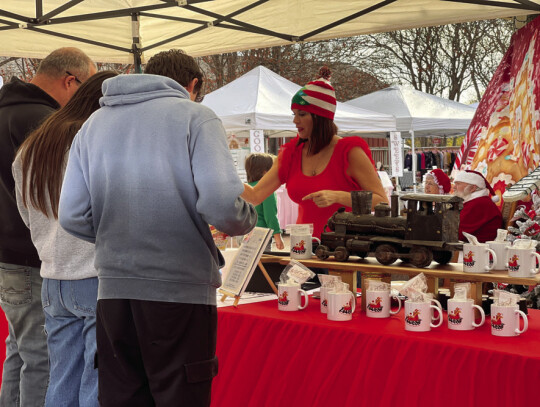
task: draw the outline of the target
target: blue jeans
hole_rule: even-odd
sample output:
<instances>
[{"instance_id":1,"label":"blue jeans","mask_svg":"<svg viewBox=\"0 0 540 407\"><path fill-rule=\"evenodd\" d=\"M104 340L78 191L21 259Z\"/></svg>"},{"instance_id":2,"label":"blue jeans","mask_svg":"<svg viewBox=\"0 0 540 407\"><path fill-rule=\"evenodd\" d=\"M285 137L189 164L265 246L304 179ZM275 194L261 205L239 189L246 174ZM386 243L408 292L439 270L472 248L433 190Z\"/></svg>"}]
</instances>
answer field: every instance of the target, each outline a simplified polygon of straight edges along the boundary
<instances>
[{"instance_id":1,"label":"blue jeans","mask_svg":"<svg viewBox=\"0 0 540 407\"><path fill-rule=\"evenodd\" d=\"M46 336L43 327L45 321L40 298L42 282L39 268L0 263L0 303L8 321L9 333L6 343L6 358L4 362L2 381L0 395L0 407L34 407L43 406L49 377L49 369Z\"/></svg>"},{"instance_id":2,"label":"blue jeans","mask_svg":"<svg viewBox=\"0 0 540 407\"><path fill-rule=\"evenodd\" d=\"M55 407L70 407L75 406L98 407L98 378L97 371L94 367L94 359L96 352L96 312L98 281L97 277L80 280L61 280L43 279L42 297L43 309L45 313L45 327L48 336L47 341L49 350L50 368L50 381L46 399L46 406Z\"/></svg>"}]
</instances>

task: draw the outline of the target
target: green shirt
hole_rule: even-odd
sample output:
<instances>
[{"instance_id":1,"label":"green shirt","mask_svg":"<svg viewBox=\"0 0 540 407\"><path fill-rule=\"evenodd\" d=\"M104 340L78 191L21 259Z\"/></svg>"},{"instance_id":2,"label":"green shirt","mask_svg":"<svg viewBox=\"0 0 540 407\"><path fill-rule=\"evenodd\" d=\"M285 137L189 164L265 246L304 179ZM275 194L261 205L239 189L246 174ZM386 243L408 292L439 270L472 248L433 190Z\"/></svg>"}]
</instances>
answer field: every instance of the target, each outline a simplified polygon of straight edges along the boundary
<instances>
[{"instance_id":1,"label":"green shirt","mask_svg":"<svg viewBox=\"0 0 540 407\"><path fill-rule=\"evenodd\" d=\"M276 197L274 192L269 197L260 204L255 207L258 215L258 220L256 226L260 227L271 228L274 232L273 234L281 233L281 230L277 216L277 202ZM249 183L250 187L257 185L258 181Z\"/></svg>"}]
</instances>

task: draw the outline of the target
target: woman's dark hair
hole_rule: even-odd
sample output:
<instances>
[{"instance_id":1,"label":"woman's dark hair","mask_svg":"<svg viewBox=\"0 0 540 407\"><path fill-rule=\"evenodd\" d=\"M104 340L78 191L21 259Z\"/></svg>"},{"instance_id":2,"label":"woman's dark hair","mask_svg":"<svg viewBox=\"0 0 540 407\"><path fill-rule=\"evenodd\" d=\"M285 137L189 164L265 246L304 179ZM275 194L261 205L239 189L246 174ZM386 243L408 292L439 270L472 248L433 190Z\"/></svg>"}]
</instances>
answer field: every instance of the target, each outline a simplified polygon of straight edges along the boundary
<instances>
[{"instance_id":1,"label":"woman's dark hair","mask_svg":"<svg viewBox=\"0 0 540 407\"><path fill-rule=\"evenodd\" d=\"M66 155L76 134L82 125L92 113L99 109L99 99L102 95L102 83L106 79L116 76L117 72L109 71L103 71L92 76L82 84L65 106L47 118L22 144L19 149L21 154L23 179L22 192L23 204L28 208L28 202L47 216L49 215L47 208L47 193L54 218L58 219L58 206L64 170Z\"/></svg>"},{"instance_id":2,"label":"woman's dark hair","mask_svg":"<svg viewBox=\"0 0 540 407\"><path fill-rule=\"evenodd\" d=\"M252 182L259 181L263 176L272 166L275 158L273 155L265 153L254 153L247 156L245 162L245 168L247 176L247 181Z\"/></svg>"},{"instance_id":3,"label":"woman's dark hair","mask_svg":"<svg viewBox=\"0 0 540 407\"><path fill-rule=\"evenodd\" d=\"M334 135L336 135L339 130L332 119L327 118L314 114L310 113L313 123L311 135L309 139L300 140L299 143L308 142L308 155L314 155L321 151L325 147L329 145Z\"/></svg>"}]
</instances>

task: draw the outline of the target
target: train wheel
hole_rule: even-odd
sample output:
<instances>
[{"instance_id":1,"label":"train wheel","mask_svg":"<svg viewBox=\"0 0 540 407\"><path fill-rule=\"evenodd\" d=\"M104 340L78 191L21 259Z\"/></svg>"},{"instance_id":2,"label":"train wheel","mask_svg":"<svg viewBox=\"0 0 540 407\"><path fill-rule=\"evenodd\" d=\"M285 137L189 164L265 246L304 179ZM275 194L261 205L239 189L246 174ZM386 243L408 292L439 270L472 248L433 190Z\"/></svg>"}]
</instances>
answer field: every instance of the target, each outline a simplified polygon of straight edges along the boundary
<instances>
[{"instance_id":1,"label":"train wheel","mask_svg":"<svg viewBox=\"0 0 540 407\"><path fill-rule=\"evenodd\" d=\"M451 260L453 256L453 252L449 251L437 251L433 252L433 259L438 263L442 265L448 264Z\"/></svg>"},{"instance_id":2,"label":"train wheel","mask_svg":"<svg viewBox=\"0 0 540 407\"><path fill-rule=\"evenodd\" d=\"M340 246L335 249L334 256L336 261L344 262L348 260L349 256L349 252L348 251L345 247L341 246Z\"/></svg>"},{"instance_id":3,"label":"train wheel","mask_svg":"<svg viewBox=\"0 0 540 407\"><path fill-rule=\"evenodd\" d=\"M323 245L319 245L316 249L315 251L315 255L321 260L326 260L329 256L329 249L327 246Z\"/></svg>"},{"instance_id":4,"label":"train wheel","mask_svg":"<svg viewBox=\"0 0 540 407\"><path fill-rule=\"evenodd\" d=\"M395 247L389 244L383 244L378 246L375 250L375 257L379 263L385 265L389 265L395 262L396 258L397 251Z\"/></svg>"},{"instance_id":5,"label":"train wheel","mask_svg":"<svg viewBox=\"0 0 540 407\"><path fill-rule=\"evenodd\" d=\"M411 257L410 262L415 266L419 268L424 268L431 264L433 257L433 252L429 249L425 247L415 247L410 250Z\"/></svg>"}]
</instances>

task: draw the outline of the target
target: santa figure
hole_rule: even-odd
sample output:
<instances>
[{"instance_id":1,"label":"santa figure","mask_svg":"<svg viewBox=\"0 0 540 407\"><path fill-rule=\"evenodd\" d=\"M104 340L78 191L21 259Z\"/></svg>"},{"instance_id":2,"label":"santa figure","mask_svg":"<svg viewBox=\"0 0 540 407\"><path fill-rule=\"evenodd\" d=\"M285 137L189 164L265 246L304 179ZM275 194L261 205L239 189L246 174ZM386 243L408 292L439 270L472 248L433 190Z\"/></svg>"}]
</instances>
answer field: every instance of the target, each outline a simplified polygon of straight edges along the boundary
<instances>
[{"instance_id":1,"label":"santa figure","mask_svg":"<svg viewBox=\"0 0 540 407\"><path fill-rule=\"evenodd\" d=\"M448 176L440 169L434 169L428 173L424 177L424 193L429 194L448 194L451 189L451 182Z\"/></svg>"},{"instance_id":2,"label":"santa figure","mask_svg":"<svg viewBox=\"0 0 540 407\"><path fill-rule=\"evenodd\" d=\"M502 214L496 205L498 198L495 194L493 189L481 173L470 170L460 171L456 177L454 182L456 195L464 199L464 205L460 215L459 239L463 241L467 241L463 234L465 232L473 235L482 243L495 239L497 235L497 229L502 228L503 224Z\"/></svg>"}]
</instances>

